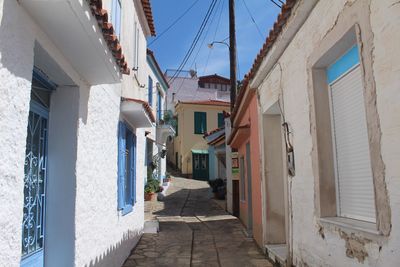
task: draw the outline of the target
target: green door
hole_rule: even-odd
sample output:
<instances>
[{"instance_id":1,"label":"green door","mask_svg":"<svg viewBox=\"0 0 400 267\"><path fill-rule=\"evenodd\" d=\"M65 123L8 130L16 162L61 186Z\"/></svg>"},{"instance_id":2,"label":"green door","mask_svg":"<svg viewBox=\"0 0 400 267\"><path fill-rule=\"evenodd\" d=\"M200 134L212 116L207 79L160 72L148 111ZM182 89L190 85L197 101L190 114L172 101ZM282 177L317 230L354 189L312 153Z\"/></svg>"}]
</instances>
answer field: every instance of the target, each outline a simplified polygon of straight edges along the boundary
<instances>
[{"instance_id":1,"label":"green door","mask_svg":"<svg viewBox=\"0 0 400 267\"><path fill-rule=\"evenodd\" d=\"M208 180L209 178L209 155L204 153L200 154L201 153L192 153L193 164L192 169L193 167L193 178L199 180Z\"/></svg>"}]
</instances>

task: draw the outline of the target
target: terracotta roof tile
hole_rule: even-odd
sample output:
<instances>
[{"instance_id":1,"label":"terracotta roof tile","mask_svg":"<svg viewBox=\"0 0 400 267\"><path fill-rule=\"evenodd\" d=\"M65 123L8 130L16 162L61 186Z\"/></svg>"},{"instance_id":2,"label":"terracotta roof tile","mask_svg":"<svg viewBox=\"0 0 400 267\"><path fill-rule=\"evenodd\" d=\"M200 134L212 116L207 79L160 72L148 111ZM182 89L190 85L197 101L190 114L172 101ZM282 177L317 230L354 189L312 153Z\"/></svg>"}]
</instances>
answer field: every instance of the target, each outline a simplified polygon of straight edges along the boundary
<instances>
[{"instance_id":1,"label":"terracotta roof tile","mask_svg":"<svg viewBox=\"0 0 400 267\"><path fill-rule=\"evenodd\" d=\"M220 131L225 128L225 126L221 126L223 127L220 127L205 133L204 134L203 136L206 137L211 135L219 131Z\"/></svg>"},{"instance_id":2,"label":"terracotta roof tile","mask_svg":"<svg viewBox=\"0 0 400 267\"><path fill-rule=\"evenodd\" d=\"M150 0L141 0L142 6L143 6L143 10L145 14L150 30L151 35L154 36L156 35L155 29L154 22L151 5Z\"/></svg>"},{"instance_id":3,"label":"terracotta roof tile","mask_svg":"<svg viewBox=\"0 0 400 267\"><path fill-rule=\"evenodd\" d=\"M244 77L242 88L239 93L236 99L235 105L231 115L235 118L238 109L249 84L251 79L253 79L255 75L259 69L262 62L264 58L268 53L271 48L282 31L283 28L286 24L294 6L298 0L287 0L285 4L281 7L281 13L278 15L277 20L274 24L272 29L270 30L269 35L266 40L261 49L257 55L252 66L250 70Z\"/></svg>"},{"instance_id":4,"label":"terracotta roof tile","mask_svg":"<svg viewBox=\"0 0 400 267\"><path fill-rule=\"evenodd\" d=\"M230 102L221 101L217 100L204 100L202 101L179 101L178 104L189 104L206 105L217 105L226 106L230 106Z\"/></svg>"},{"instance_id":5,"label":"terracotta roof tile","mask_svg":"<svg viewBox=\"0 0 400 267\"><path fill-rule=\"evenodd\" d=\"M108 14L107 10L103 9L102 4L102 0L87 0L90 6L92 14L96 17L97 22L99 26L102 31L103 36L106 41L109 48L111 50L116 62L120 69L121 73L129 75L130 73L130 69L128 66L124 56L122 50L120 43L116 35L112 24L108 20Z\"/></svg>"}]
</instances>

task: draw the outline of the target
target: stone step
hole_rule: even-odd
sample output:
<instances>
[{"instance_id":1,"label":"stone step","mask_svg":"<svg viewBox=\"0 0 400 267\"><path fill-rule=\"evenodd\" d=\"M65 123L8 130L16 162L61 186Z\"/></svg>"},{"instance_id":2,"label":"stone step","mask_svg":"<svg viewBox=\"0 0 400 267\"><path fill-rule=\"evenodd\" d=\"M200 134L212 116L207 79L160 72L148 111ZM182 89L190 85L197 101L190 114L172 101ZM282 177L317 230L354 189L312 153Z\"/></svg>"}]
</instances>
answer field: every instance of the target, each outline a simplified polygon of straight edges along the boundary
<instances>
[{"instance_id":1,"label":"stone step","mask_svg":"<svg viewBox=\"0 0 400 267\"><path fill-rule=\"evenodd\" d=\"M155 234L159 232L159 224L158 220L148 220L150 221L145 221L144 226L144 233L147 234L145 233Z\"/></svg>"}]
</instances>

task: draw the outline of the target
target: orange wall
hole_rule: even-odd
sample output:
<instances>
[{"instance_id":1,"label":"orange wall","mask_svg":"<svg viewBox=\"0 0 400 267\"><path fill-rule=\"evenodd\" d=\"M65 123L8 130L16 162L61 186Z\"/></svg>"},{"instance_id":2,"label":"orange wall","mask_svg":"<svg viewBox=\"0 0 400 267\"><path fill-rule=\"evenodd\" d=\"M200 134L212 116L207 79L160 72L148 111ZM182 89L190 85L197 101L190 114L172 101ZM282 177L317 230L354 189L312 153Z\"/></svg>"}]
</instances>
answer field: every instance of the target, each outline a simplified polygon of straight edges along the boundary
<instances>
[{"instance_id":1,"label":"orange wall","mask_svg":"<svg viewBox=\"0 0 400 267\"><path fill-rule=\"evenodd\" d=\"M261 184L260 155L260 147L259 140L257 100L256 96L253 95L245 113L240 119L240 125L250 124L250 135L239 141L240 145L238 149L239 157L244 157L246 165L246 144L250 141L250 153L252 180L252 203L253 225L253 235L260 248L263 244L262 231L262 209ZM240 201L240 218L247 227L248 205L247 200L249 196L247 195L247 188L246 190L246 201ZM246 189L248 186L248 179L246 176ZM247 170L245 168L245 175L247 174Z\"/></svg>"}]
</instances>

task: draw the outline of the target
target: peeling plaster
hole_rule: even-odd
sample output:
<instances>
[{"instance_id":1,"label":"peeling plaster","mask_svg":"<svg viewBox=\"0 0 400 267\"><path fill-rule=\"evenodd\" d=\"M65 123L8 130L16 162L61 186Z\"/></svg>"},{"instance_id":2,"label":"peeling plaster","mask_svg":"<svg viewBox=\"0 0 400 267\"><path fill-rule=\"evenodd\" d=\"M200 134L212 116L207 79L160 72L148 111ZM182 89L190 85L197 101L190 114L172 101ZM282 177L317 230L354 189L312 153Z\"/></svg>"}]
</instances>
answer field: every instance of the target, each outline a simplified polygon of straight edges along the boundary
<instances>
[{"instance_id":1,"label":"peeling plaster","mask_svg":"<svg viewBox=\"0 0 400 267\"><path fill-rule=\"evenodd\" d=\"M350 257L351 258L356 258L360 263L364 263L364 260L368 257L368 253L365 247L365 245L371 242L370 240L363 238L356 237L354 234L349 235L343 231L339 231L339 234L341 238L345 241L346 252L346 256Z\"/></svg>"}]
</instances>

